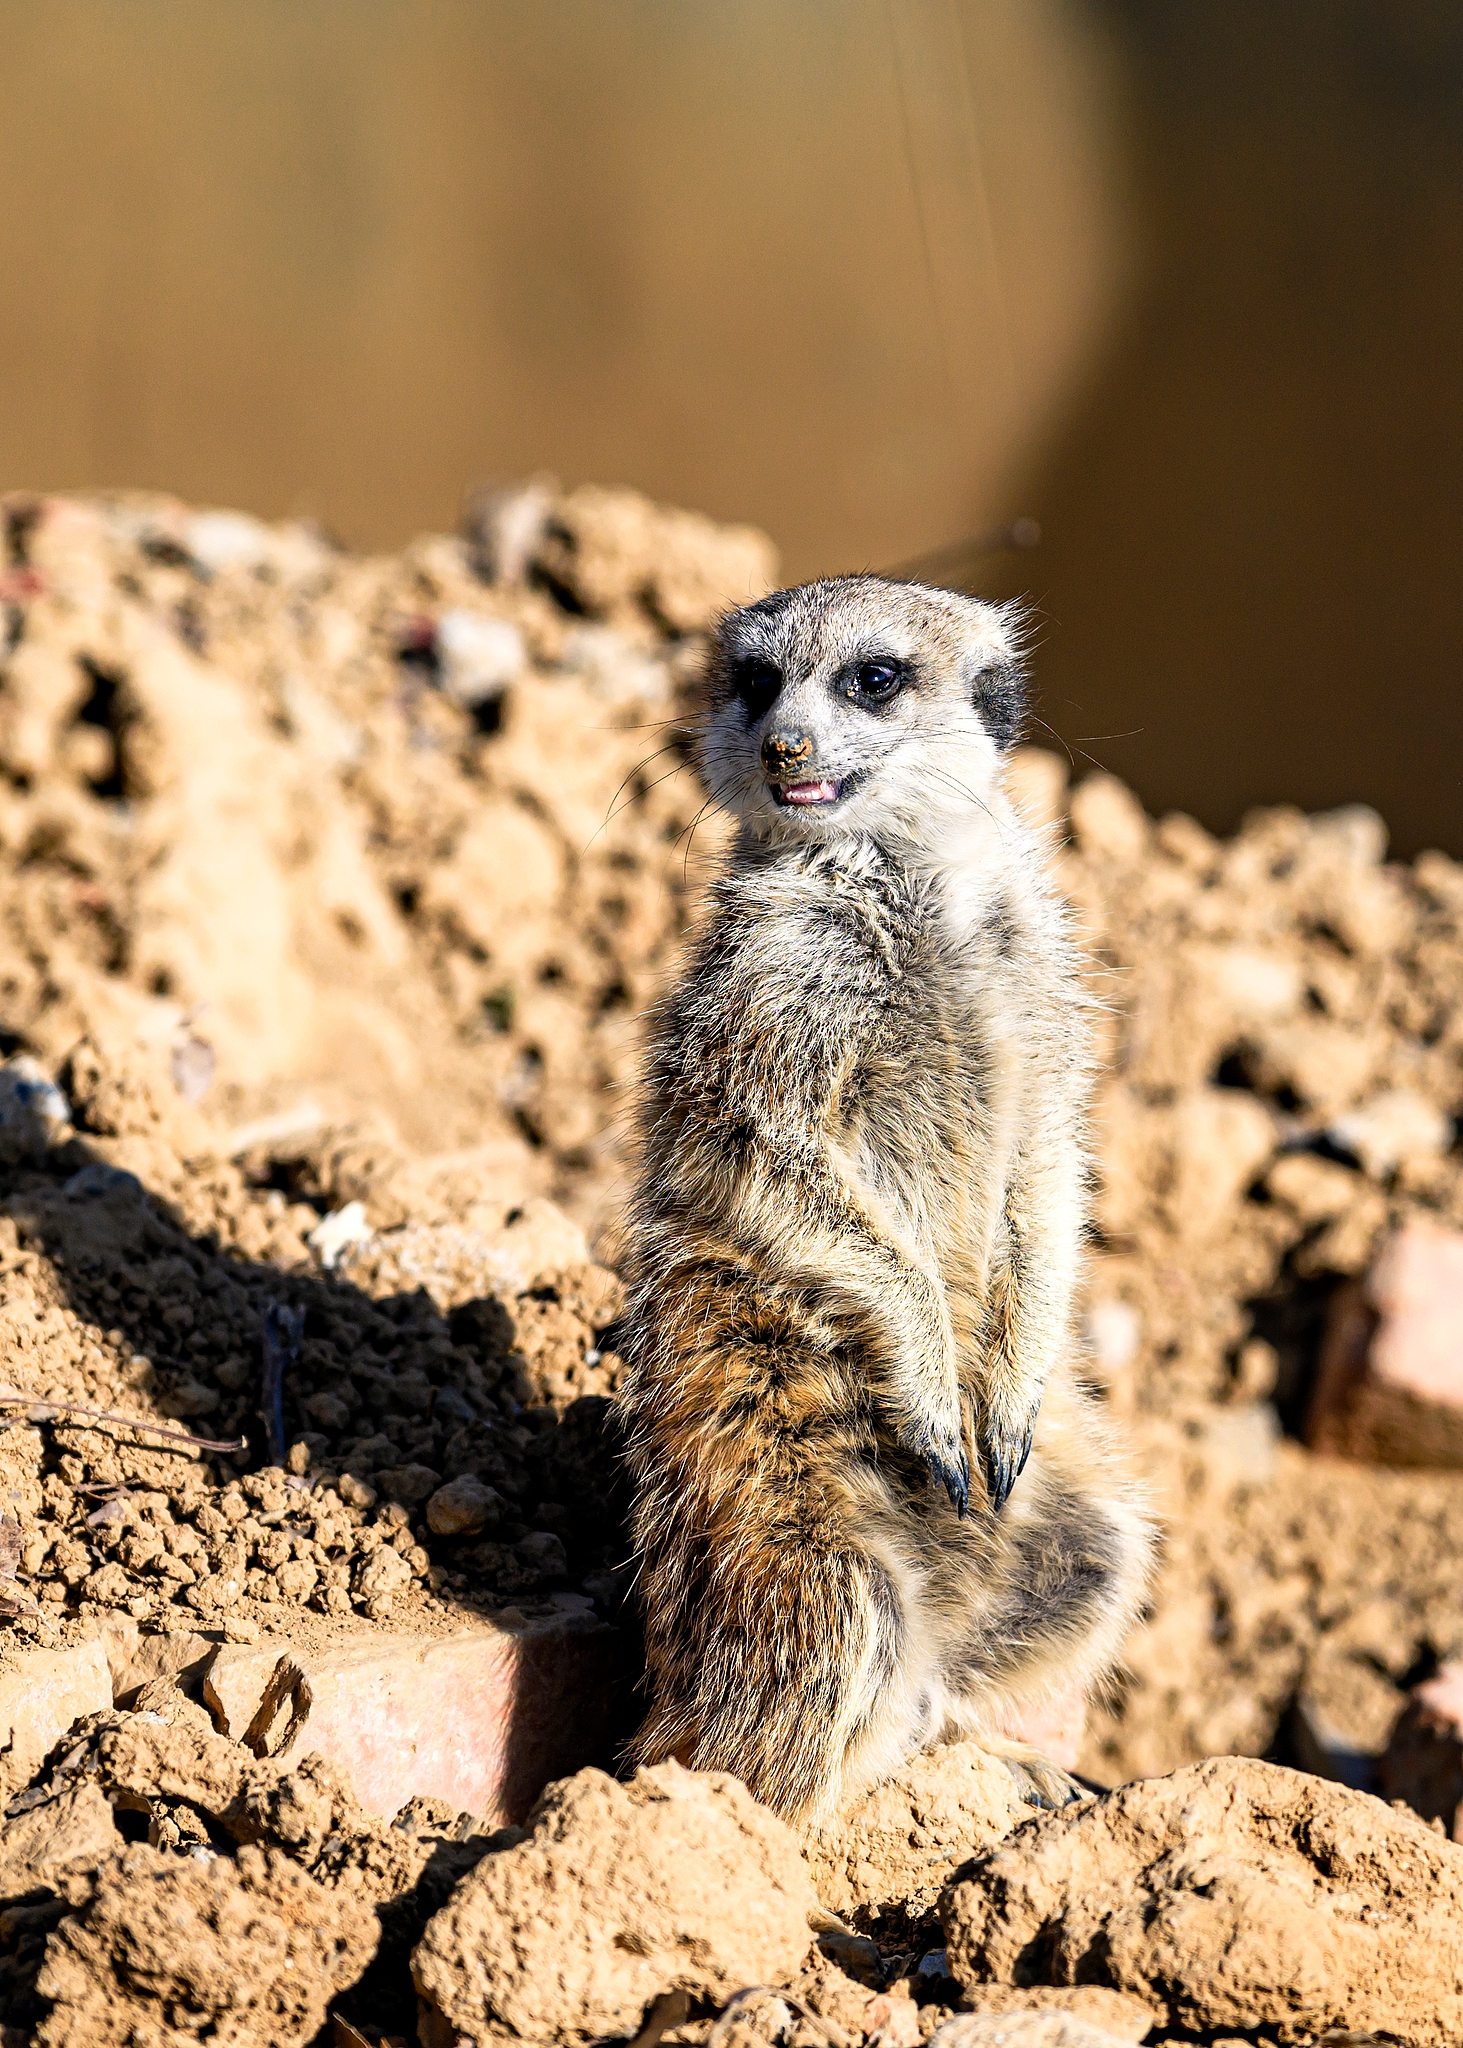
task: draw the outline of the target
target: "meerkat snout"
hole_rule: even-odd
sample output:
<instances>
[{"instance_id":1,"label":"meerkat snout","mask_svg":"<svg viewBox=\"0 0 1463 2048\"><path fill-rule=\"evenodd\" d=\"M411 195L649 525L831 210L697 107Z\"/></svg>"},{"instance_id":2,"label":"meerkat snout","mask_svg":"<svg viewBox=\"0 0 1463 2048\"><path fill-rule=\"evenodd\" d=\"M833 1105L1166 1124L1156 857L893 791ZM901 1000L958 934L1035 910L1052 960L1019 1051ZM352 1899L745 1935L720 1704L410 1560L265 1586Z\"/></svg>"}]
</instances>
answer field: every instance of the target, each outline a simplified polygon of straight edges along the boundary
<instances>
[{"instance_id":1,"label":"meerkat snout","mask_svg":"<svg viewBox=\"0 0 1463 2048\"><path fill-rule=\"evenodd\" d=\"M761 744L760 757L768 779L768 791L777 806L794 808L834 806L845 793L846 778L825 778L817 774L816 741L810 733L794 730L775 730L767 733Z\"/></svg>"},{"instance_id":2,"label":"meerkat snout","mask_svg":"<svg viewBox=\"0 0 1463 2048\"><path fill-rule=\"evenodd\" d=\"M761 744L761 758L770 775L786 777L799 767L807 764L813 752L814 744L812 736L805 732L777 730L768 732Z\"/></svg>"}]
</instances>

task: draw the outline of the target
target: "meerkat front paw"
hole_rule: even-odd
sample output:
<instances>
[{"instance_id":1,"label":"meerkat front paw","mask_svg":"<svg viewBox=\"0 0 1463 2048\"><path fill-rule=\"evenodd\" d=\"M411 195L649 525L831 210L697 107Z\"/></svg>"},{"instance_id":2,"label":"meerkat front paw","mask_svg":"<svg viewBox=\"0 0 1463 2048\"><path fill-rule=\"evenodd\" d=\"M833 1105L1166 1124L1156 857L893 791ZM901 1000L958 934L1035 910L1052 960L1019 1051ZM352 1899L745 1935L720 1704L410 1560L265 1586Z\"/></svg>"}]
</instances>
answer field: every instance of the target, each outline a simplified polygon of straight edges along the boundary
<instances>
[{"instance_id":1,"label":"meerkat front paw","mask_svg":"<svg viewBox=\"0 0 1463 2048\"><path fill-rule=\"evenodd\" d=\"M958 1516L963 1519L968 1511L970 1487L970 1463L958 1422L953 1428L943 1428L927 1419L923 1418L899 1430L901 1440L925 1462L932 1484L943 1487Z\"/></svg>"},{"instance_id":2,"label":"meerkat front paw","mask_svg":"<svg viewBox=\"0 0 1463 2048\"><path fill-rule=\"evenodd\" d=\"M925 1459L932 1483L943 1486L959 1517L964 1519L969 1509L970 1469L967 1454L962 1446L955 1449L952 1455L926 1450Z\"/></svg>"},{"instance_id":3,"label":"meerkat front paw","mask_svg":"<svg viewBox=\"0 0 1463 2048\"><path fill-rule=\"evenodd\" d=\"M955 1351L942 1297L938 1303L939 1321L930 1344L916 1364L894 1374L886 1392L887 1409L900 1442L924 1462L933 1483L943 1487L960 1518L968 1512L971 1470L965 1412L956 1371Z\"/></svg>"},{"instance_id":4,"label":"meerkat front paw","mask_svg":"<svg viewBox=\"0 0 1463 2048\"><path fill-rule=\"evenodd\" d=\"M977 1420L975 1433L978 1457L991 1512L999 1513L1009 1498L1028 1460L1040 1397L1037 1401L1021 1408L1003 1402L987 1403Z\"/></svg>"}]
</instances>

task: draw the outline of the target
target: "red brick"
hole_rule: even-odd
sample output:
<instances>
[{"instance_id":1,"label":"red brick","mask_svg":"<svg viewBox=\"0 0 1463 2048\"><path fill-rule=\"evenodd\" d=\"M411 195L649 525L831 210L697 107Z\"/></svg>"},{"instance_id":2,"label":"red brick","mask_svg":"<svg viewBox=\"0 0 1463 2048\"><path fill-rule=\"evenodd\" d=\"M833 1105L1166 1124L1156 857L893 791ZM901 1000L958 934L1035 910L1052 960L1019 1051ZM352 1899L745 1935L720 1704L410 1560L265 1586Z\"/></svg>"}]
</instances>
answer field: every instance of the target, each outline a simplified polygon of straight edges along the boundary
<instances>
[{"instance_id":1,"label":"red brick","mask_svg":"<svg viewBox=\"0 0 1463 2048\"><path fill-rule=\"evenodd\" d=\"M488 1622L436 1638L351 1631L323 1650L296 1651L280 1641L220 1648L204 1676L204 1697L223 1728L261 1754L294 1757L317 1751L344 1773L364 1806L391 1817L415 1794L441 1798L492 1826L521 1821L546 1783L593 1763L609 1763L627 1696L622 1635L585 1613L560 1613L519 1623Z\"/></svg>"},{"instance_id":2,"label":"red brick","mask_svg":"<svg viewBox=\"0 0 1463 2048\"><path fill-rule=\"evenodd\" d=\"M1415 1687L1380 1764L1378 1789L1384 1798L1405 1800L1424 1820L1440 1819L1455 1841L1463 1841L1463 1663L1445 1663L1433 1679Z\"/></svg>"},{"instance_id":3,"label":"red brick","mask_svg":"<svg viewBox=\"0 0 1463 2048\"><path fill-rule=\"evenodd\" d=\"M1389 1237L1364 1280L1344 1284L1332 1300L1316 1385L1306 1423L1307 1442L1317 1451L1393 1466L1463 1469L1463 1232L1415 1220Z\"/></svg>"}]
</instances>

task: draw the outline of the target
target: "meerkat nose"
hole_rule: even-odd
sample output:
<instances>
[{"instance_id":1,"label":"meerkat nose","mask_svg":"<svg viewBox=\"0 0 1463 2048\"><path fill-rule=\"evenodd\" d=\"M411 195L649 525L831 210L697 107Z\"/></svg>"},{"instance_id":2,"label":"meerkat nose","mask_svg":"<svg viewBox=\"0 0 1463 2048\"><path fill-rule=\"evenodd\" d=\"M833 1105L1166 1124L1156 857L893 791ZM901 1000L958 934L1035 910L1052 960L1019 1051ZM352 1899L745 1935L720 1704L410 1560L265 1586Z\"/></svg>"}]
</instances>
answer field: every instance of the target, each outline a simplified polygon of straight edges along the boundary
<instances>
[{"instance_id":1,"label":"meerkat nose","mask_svg":"<svg viewBox=\"0 0 1463 2048\"><path fill-rule=\"evenodd\" d=\"M785 787L782 793L784 801L789 804L810 805L835 801L839 793L839 785L830 779L798 783Z\"/></svg>"},{"instance_id":2,"label":"meerkat nose","mask_svg":"<svg viewBox=\"0 0 1463 2048\"><path fill-rule=\"evenodd\" d=\"M813 738L806 732L783 729L769 731L762 741L761 754L764 767L774 774L784 774L809 764L813 751Z\"/></svg>"}]
</instances>

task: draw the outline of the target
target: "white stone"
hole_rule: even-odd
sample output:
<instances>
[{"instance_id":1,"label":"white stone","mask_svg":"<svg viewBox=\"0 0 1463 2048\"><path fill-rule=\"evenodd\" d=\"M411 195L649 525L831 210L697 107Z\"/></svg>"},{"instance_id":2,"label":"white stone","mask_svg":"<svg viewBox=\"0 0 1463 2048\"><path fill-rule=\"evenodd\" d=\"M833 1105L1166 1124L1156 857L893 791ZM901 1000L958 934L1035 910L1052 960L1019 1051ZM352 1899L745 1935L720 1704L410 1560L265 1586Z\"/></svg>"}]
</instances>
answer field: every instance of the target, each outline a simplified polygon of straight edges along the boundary
<instances>
[{"instance_id":1,"label":"white stone","mask_svg":"<svg viewBox=\"0 0 1463 2048\"><path fill-rule=\"evenodd\" d=\"M195 512L184 524L184 543L189 554L206 569L217 572L238 566L254 566L269 559L272 549L272 538L269 528L262 522L246 514L227 510Z\"/></svg>"},{"instance_id":2,"label":"white stone","mask_svg":"<svg viewBox=\"0 0 1463 2048\"><path fill-rule=\"evenodd\" d=\"M1380 1179L1408 1158L1441 1156L1452 1143L1452 1122L1442 1109L1409 1089L1384 1090L1358 1108L1335 1120L1327 1132L1332 1142L1358 1159L1368 1174Z\"/></svg>"},{"instance_id":3,"label":"white stone","mask_svg":"<svg viewBox=\"0 0 1463 2048\"><path fill-rule=\"evenodd\" d=\"M1139 1311L1130 1304L1116 1299L1092 1301L1085 1316L1085 1331L1095 1364L1102 1378L1109 1381L1121 1374L1137 1354L1142 1334L1142 1319Z\"/></svg>"},{"instance_id":4,"label":"white stone","mask_svg":"<svg viewBox=\"0 0 1463 2048\"><path fill-rule=\"evenodd\" d=\"M333 1270L347 1250L369 1240L373 1233L367 1220L364 1205L360 1200L353 1200L325 1215L308 1236L307 1242L327 1270Z\"/></svg>"},{"instance_id":5,"label":"white stone","mask_svg":"<svg viewBox=\"0 0 1463 2048\"><path fill-rule=\"evenodd\" d=\"M445 611L437 620L435 636L443 690L456 701L470 707L497 697L522 674L528 662L521 631L509 620L458 608Z\"/></svg>"}]
</instances>

